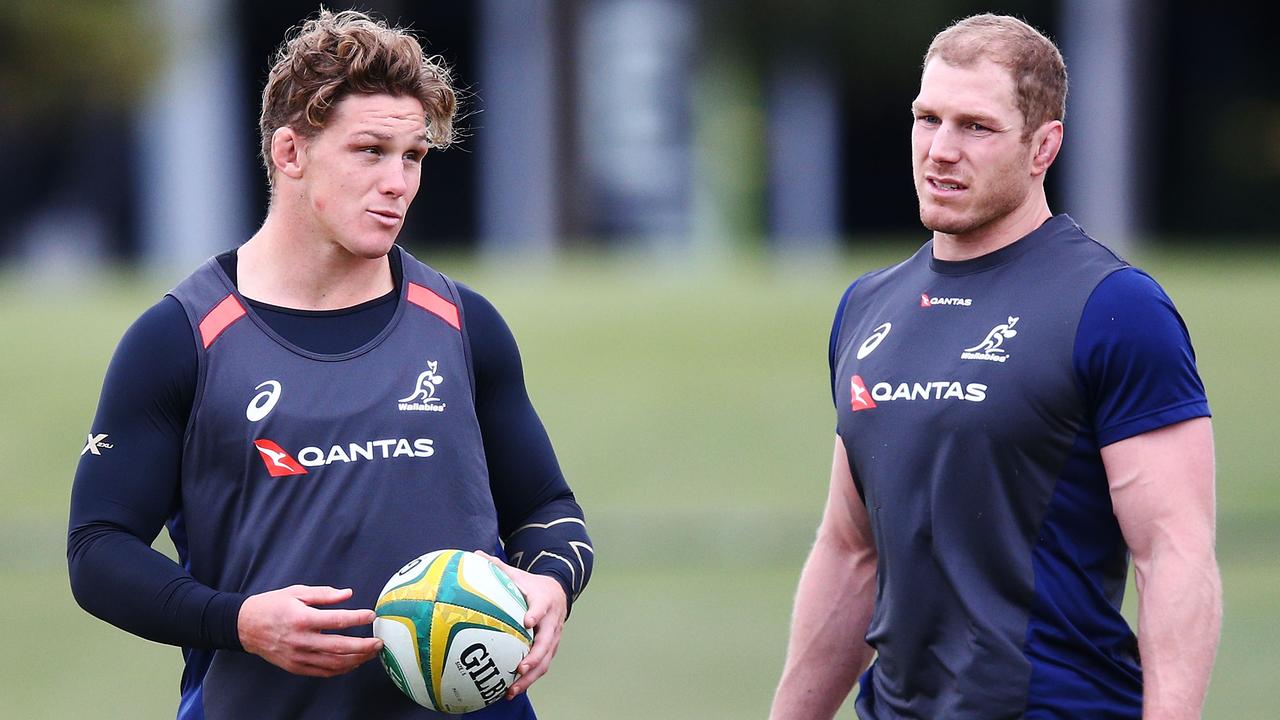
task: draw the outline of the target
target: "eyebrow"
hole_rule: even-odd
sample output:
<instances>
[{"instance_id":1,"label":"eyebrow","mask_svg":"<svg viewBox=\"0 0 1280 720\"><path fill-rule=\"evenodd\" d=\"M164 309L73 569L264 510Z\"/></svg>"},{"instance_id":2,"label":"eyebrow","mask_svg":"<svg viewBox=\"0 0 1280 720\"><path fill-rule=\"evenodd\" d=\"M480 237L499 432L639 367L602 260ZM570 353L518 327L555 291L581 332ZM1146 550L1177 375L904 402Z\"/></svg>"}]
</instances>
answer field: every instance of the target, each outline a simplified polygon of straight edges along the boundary
<instances>
[{"instance_id":1,"label":"eyebrow","mask_svg":"<svg viewBox=\"0 0 1280 720\"><path fill-rule=\"evenodd\" d=\"M351 137L355 139L366 137L370 137L385 142L389 142L394 139L392 135L369 130L363 130L353 133ZM423 144L429 144L429 138L426 132L413 136L413 139Z\"/></svg>"},{"instance_id":2,"label":"eyebrow","mask_svg":"<svg viewBox=\"0 0 1280 720\"><path fill-rule=\"evenodd\" d=\"M965 113L956 113L955 118L962 123L973 122L986 126L993 129L1004 129L1005 126L994 116L978 113ZM914 101L911 105L911 111L913 114L922 112L932 114L936 112L924 104L919 104Z\"/></svg>"},{"instance_id":3,"label":"eyebrow","mask_svg":"<svg viewBox=\"0 0 1280 720\"><path fill-rule=\"evenodd\" d=\"M962 123L966 123L971 122L979 124L996 131L1007 130L1010 126L993 116L969 113L962 113L957 115L957 119Z\"/></svg>"}]
</instances>

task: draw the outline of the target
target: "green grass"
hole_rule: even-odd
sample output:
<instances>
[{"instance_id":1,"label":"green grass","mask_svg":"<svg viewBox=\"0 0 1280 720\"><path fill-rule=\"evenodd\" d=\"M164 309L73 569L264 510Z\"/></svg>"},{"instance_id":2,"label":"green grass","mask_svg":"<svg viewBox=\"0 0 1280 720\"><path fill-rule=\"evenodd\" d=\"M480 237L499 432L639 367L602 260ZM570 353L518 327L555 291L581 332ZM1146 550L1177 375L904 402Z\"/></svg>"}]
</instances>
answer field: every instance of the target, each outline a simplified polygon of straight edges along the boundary
<instances>
[{"instance_id":1,"label":"green grass","mask_svg":"<svg viewBox=\"0 0 1280 720\"><path fill-rule=\"evenodd\" d=\"M530 391L587 515L599 557L597 576L575 610L551 673L534 688L533 699L546 718L763 718L783 661L791 594L824 500L834 420L827 382L826 341L835 302L851 278L906 252L898 247L819 265L736 262L711 270L664 263L576 258L551 267L479 266L447 257L439 265L490 297L507 318L521 344ZM163 292L163 286L125 273L82 279L30 278L0 273L0 334L7 348L0 383L0 492L0 578L6 599L0 627L8 647L0 664L0 716L31 718L172 716L181 664L179 651L129 636L81 612L69 595L63 547L70 483L112 347L132 319ZM1275 253L1231 251L1208 254L1161 254L1140 258L1176 300L1191 330L1215 415L1219 478L1219 552L1226 593L1226 623L1206 717L1249 720L1274 717L1275 647L1280 646L1280 573L1272 556L1280 543L1280 445L1274 438L1280 329L1269 306L1280 293Z\"/></svg>"}]
</instances>

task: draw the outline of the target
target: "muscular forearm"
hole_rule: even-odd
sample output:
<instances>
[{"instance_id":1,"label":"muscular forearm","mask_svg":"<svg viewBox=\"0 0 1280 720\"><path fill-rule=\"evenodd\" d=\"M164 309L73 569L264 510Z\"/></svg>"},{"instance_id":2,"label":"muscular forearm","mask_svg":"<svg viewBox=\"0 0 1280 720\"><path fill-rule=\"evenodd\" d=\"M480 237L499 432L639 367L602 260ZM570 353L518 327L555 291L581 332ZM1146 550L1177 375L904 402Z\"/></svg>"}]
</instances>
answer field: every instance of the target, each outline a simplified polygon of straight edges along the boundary
<instances>
[{"instance_id":1,"label":"muscular forearm","mask_svg":"<svg viewBox=\"0 0 1280 720\"><path fill-rule=\"evenodd\" d=\"M1102 449L1115 514L1134 559L1139 600L1138 640L1143 669L1144 717L1150 720L1199 719L1217 646L1221 619L1221 583L1214 554L1215 516L1212 432L1208 418L1196 418L1122 440Z\"/></svg>"},{"instance_id":2,"label":"muscular forearm","mask_svg":"<svg viewBox=\"0 0 1280 720\"><path fill-rule=\"evenodd\" d=\"M1197 557L1170 548L1135 560L1139 601L1139 647L1142 660L1144 685L1144 719L1149 720L1192 720L1200 718L1218 642L1222 614L1220 577L1213 555Z\"/></svg>"},{"instance_id":3,"label":"muscular forearm","mask_svg":"<svg viewBox=\"0 0 1280 720\"><path fill-rule=\"evenodd\" d=\"M871 661L874 651L863 642L873 609L875 588L876 556L873 549L853 549L820 534L802 572L796 596L786 663L770 716L773 720L831 718L850 691L859 675Z\"/></svg>"}]
</instances>

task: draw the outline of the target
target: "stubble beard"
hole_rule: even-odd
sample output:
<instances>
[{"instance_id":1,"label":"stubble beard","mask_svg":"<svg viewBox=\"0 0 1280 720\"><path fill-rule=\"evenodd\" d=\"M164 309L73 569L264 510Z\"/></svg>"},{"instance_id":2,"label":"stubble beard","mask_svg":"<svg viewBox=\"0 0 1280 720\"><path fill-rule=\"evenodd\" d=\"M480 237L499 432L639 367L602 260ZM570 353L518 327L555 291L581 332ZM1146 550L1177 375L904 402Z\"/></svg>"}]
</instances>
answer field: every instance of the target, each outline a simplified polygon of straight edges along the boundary
<instances>
[{"instance_id":1,"label":"stubble beard","mask_svg":"<svg viewBox=\"0 0 1280 720\"><path fill-rule=\"evenodd\" d=\"M940 204L926 205L922 185L925 181L923 171L916 186L920 219L923 226L932 232L961 237L973 234L1011 214L1024 203L1030 188L1027 184L1018 182L1018 174L1022 167L1020 159L1014 159L992 176L993 181L988 192L967 201L968 209L957 211ZM969 192L975 192L972 185Z\"/></svg>"}]
</instances>

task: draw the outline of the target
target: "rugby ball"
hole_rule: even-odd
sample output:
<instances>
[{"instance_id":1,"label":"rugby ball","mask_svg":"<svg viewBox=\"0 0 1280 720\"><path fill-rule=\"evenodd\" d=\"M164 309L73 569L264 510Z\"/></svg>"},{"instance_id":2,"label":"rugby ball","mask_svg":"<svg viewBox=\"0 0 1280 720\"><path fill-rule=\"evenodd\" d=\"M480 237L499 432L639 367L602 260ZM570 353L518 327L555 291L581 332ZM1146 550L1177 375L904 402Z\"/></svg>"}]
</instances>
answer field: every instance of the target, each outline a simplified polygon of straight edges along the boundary
<instances>
[{"instance_id":1,"label":"rugby ball","mask_svg":"<svg viewBox=\"0 0 1280 720\"><path fill-rule=\"evenodd\" d=\"M375 605L374 634L385 643L379 657L384 668L396 686L417 704L442 713L459 714L478 710L501 699L516 677L517 666L529 651L533 637L522 621L529 607L515 583L495 564L475 553L453 549L429 552L408 562L387 581Z\"/></svg>"}]
</instances>

